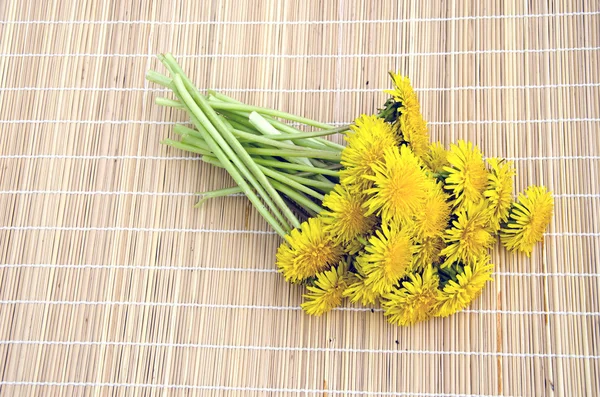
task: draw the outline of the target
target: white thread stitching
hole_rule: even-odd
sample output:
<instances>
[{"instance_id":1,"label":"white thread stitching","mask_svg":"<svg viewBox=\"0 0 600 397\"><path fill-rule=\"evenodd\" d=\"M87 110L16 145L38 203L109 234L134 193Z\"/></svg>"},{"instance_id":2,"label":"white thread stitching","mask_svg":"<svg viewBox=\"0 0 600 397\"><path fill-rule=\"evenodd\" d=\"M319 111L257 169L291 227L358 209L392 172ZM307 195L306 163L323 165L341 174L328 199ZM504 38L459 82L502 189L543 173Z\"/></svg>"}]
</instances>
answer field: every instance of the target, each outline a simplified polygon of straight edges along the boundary
<instances>
[{"instance_id":1,"label":"white thread stitching","mask_svg":"<svg viewBox=\"0 0 600 397\"><path fill-rule=\"evenodd\" d=\"M38 194L42 195L46 194L69 195L122 195L145 196L181 196L202 197L205 193L167 192L154 192L148 191L144 192L124 191L73 191L51 190L9 190L5 191L0 191L0 195L34 195ZM584 198L600 198L600 194L554 194L552 197L561 199ZM219 197L243 197L244 193L236 193Z\"/></svg>"},{"instance_id":2,"label":"white thread stitching","mask_svg":"<svg viewBox=\"0 0 600 397\"><path fill-rule=\"evenodd\" d=\"M120 231L143 232L179 232L183 233L187 232L192 233L209 233L232 234L251 234L272 235L276 235L276 232L272 231L250 230L245 230L209 229L203 229L163 228L126 227L105 227L59 226L0 226L0 230L26 231L27 230L40 230L51 231L55 230L66 231Z\"/></svg>"},{"instance_id":3,"label":"white thread stitching","mask_svg":"<svg viewBox=\"0 0 600 397\"><path fill-rule=\"evenodd\" d=\"M413 392L379 392L348 390L320 389L301 389L281 388L220 386L198 385L166 384L119 383L99 382L53 382L31 381L0 381L0 385L27 386L88 387L137 387L148 388L181 389L215 390L232 391L248 391L259 392L282 393L306 393L324 395L326 393L333 394L356 395L393 396L404 397L414 396L425 397L501 397L492 395L441 393Z\"/></svg>"},{"instance_id":4,"label":"white thread stitching","mask_svg":"<svg viewBox=\"0 0 600 397\"><path fill-rule=\"evenodd\" d=\"M235 234L261 234L276 235L275 231L246 230L208 229L161 228L127 227L95 227L73 226L0 226L0 230L25 231L31 230L50 231L121 231L144 232L169 232L212 233ZM555 237L574 237L578 236L587 237L596 237L600 236L600 232L551 232L543 234L544 236Z\"/></svg>"},{"instance_id":5,"label":"white thread stitching","mask_svg":"<svg viewBox=\"0 0 600 397\"><path fill-rule=\"evenodd\" d=\"M256 53L252 54L203 54L175 55L176 58L182 59L231 58L242 59L246 58L293 59L327 59L338 58L342 59L351 58L397 58L416 57L470 55L501 54L551 53L566 52L593 51L600 50L600 47L566 47L564 48L524 49L508 49L472 50L441 52L392 53L364 54L260 54ZM122 54L116 53L112 54L94 53L7 53L5 54L0 54L3 57L20 57L24 58L41 57L83 57L102 58L106 57L125 58L131 58L146 57L148 54Z\"/></svg>"},{"instance_id":6,"label":"white thread stitching","mask_svg":"<svg viewBox=\"0 0 600 397\"><path fill-rule=\"evenodd\" d=\"M300 311L301 307L291 306L253 305L219 304L181 302L177 303L173 302L153 302L131 301L71 301L15 300L0 300L0 304L6 305L11 304L54 305L75 305L100 306L104 305L109 306L137 306L160 307L181 307L194 308L227 309L258 310L293 311ZM562 311L558 311L518 310L514 311L508 310L492 310L466 309L456 313L481 314L531 315L583 316L588 317L593 317L600 316L600 312ZM335 311L358 312L382 312L382 309L350 307L340 307L332 309Z\"/></svg>"},{"instance_id":7,"label":"white thread stitching","mask_svg":"<svg viewBox=\"0 0 600 397\"><path fill-rule=\"evenodd\" d=\"M249 345L224 345L181 343L144 342L98 341L53 341L31 340L0 340L0 345L58 345L69 346L73 345L86 346L130 346L153 347L180 348L190 348L236 350L284 351L301 352L321 352L344 353L389 354L409 354L442 355L505 357L542 358L565 358L588 359L598 359L600 356L591 355L549 353L527 353L460 351L424 350L402 349L395 350L391 349L362 349L354 348L298 347L261 346Z\"/></svg>"},{"instance_id":8,"label":"white thread stitching","mask_svg":"<svg viewBox=\"0 0 600 397\"><path fill-rule=\"evenodd\" d=\"M0 155L0 159L70 159L93 160L175 160L198 161L203 160L198 156L194 157L190 156L148 156L126 155L89 155L35 154L30 155L22 154L9 154L7 155ZM588 155L582 155L578 156L550 156L546 157L542 156L530 157L505 157L504 160L517 161L547 161L566 160L596 160L600 159L600 156Z\"/></svg>"},{"instance_id":9,"label":"white thread stitching","mask_svg":"<svg viewBox=\"0 0 600 397\"><path fill-rule=\"evenodd\" d=\"M417 22L437 22L475 20L520 19L573 16L591 16L600 14L600 11L582 11L578 12L550 13L528 14L496 15L462 16L456 17L424 18L382 19L360 20L329 20L319 21L315 20L299 21L189 21L177 22L138 20L120 20L116 21L98 20L75 20L71 21L67 20L40 20L0 21L0 24L104 24L108 25L121 24L149 24L174 26L185 25L281 25L346 24L398 23Z\"/></svg>"},{"instance_id":10,"label":"white thread stitching","mask_svg":"<svg viewBox=\"0 0 600 397\"><path fill-rule=\"evenodd\" d=\"M276 269L243 268L235 267L212 267L190 266L154 266L132 265L108 265L86 264L0 264L0 268L11 269L37 268L76 269L103 269L126 270L180 271L202 271L227 272L270 273L279 273ZM509 277L560 277L558 278L573 277L577 278L581 277L588 278L600 277L600 273L587 273L565 272L544 273L526 272L495 272L492 276Z\"/></svg>"},{"instance_id":11,"label":"white thread stitching","mask_svg":"<svg viewBox=\"0 0 600 397\"><path fill-rule=\"evenodd\" d=\"M543 119L521 120L467 120L445 121L431 121L427 123L430 126L470 125L473 124L477 125L498 124L532 124L555 123L584 122L599 122L600 118L564 118L562 119ZM92 124L112 124L116 125L125 124L160 125L190 124L186 121L165 122L155 121L131 120L60 120L40 119L38 120L33 119L29 120L0 120L0 124L38 124L61 123ZM351 122L328 122L325 124L334 125L344 125L351 124Z\"/></svg>"},{"instance_id":12,"label":"white thread stitching","mask_svg":"<svg viewBox=\"0 0 600 397\"><path fill-rule=\"evenodd\" d=\"M418 92L458 91L467 90L491 90L496 89L500 90L509 89L535 89L568 88L599 87L600 83L565 83L563 84L533 85L521 85L471 86L415 88L414 90ZM382 92L388 88L348 89L288 89L266 88L215 88L214 90L219 92L242 93L248 92L269 93L367 93ZM0 87L0 92L5 91L77 91L110 92L170 92L172 90L156 88L146 88L124 87L122 88L116 87L23 87ZM203 87L200 91L207 91Z\"/></svg>"}]
</instances>

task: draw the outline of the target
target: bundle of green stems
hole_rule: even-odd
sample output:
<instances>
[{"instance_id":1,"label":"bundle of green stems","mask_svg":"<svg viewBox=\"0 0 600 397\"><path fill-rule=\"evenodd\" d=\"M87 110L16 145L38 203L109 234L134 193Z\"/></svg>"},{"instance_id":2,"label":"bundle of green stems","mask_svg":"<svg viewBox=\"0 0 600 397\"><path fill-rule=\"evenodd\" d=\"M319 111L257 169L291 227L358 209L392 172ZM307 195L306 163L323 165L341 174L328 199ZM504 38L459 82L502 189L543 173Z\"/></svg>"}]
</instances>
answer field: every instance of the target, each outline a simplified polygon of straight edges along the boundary
<instances>
[{"instance_id":1,"label":"bundle of green stems","mask_svg":"<svg viewBox=\"0 0 600 397\"><path fill-rule=\"evenodd\" d=\"M284 112L245 104L223 94L212 91L202 94L188 77L172 55L167 54L157 56L169 73L170 77L151 70L145 75L148 80L171 90L176 99L156 98L156 104L184 110L189 117L192 127L178 124L173 128L180 140L165 139L162 143L178 149L201 155L203 161L225 169L238 186L203 193L203 197L197 205L201 205L204 200L239 193L244 193L256 209L278 234L283 237L293 229L300 226L299 215L313 216L322 211L321 204L325 194L329 193L339 181L340 157L344 147L323 137L347 131L349 126L336 127L309 119ZM311 128L316 130L304 131Z\"/></svg>"}]
</instances>

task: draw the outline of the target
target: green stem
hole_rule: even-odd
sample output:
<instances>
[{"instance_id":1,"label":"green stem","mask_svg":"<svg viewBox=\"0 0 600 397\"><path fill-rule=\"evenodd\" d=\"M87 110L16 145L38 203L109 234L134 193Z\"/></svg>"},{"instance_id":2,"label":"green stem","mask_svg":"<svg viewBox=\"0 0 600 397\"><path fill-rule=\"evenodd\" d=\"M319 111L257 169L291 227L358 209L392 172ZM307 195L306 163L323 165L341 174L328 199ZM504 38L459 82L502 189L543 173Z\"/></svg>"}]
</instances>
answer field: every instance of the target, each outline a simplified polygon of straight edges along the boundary
<instances>
[{"instance_id":1,"label":"green stem","mask_svg":"<svg viewBox=\"0 0 600 397\"><path fill-rule=\"evenodd\" d=\"M168 77L161 74L152 70L149 70L146 74L146 79L163 87L172 89L174 88L173 81L173 80Z\"/></svg>"},{"instance_id":2,"label":"green stem","mask_svg":"<svg viewBox=\"0 0 600 397\"><path fill-rule=\"evenodd\" d=\"M278 135L281 133L276 129L262 116L256 112L252 112L249 116L249 121L252 126L259 132L264 135L269 137ZM310 165L310 161L304 157L287 158L287 161L299 164ZM291 141L284 142L293 146L293 150L298 147Z\"/></svg>"},{"instance_id":3,"label":"green stem","mask_svg":"<svg viewBox=\"0 0 600 397\"><path fill-rule=\"evenodd\" d=\"M313 179L307 178L297 175L286 174L286 177L305 186L310 186L316 188L324 193L328 193L333 190L335 184L329 181L321 181Z\"/></svg>"},{"instance_id":4,"label":"green stem","mask_svg":"<svg viewBox=\"0 0 600 397\"><path fill-rule=\"evenodd\" d=\"M223 115L227 118L231 120L234 120L239 123L244 125L248 128L255 129L255 127L250 123L249 118L248 116L243 116L245 115L239 114L242 112L235 112L221 111L223 112L218 112Z\"/></svg>"},{"instance_id":5,"label":"green stem","mask_svg":"<svg viewBox=\"0 0 600 397\"><path fill-rule=\"evenodd\" d=\"M198 193L203 196L194 206L196 208L200 207L206 200L213 198L223 197L232 195L240 193L243 193L243 189L238 186L235 187L220 189L206 192Z\"/></svg>"},{"instance_id":6,"label":"green stem","mask_svg":"<svg viewBox=\"0 0 600 397\"><path fill-rule=\"evenodd\" d=\"M295 134L304 132L294 127L276 120L272 119L267 119L272 125L280 131L284 133ZM345 147L329 140L321 138L309 138L310 141L313 142L336 149L338 151L342 151ZM334 127L330 127L331 130Z\"/></svg>"},{"instance_id":7,"label":"green stem","mask_svg":"<svg viewBox=\"0 0 600 397\"><path fill-rule=\"evenodd\" d=\"M205 133L205 140L213 152L248 198L263 217L274 229L277 233L283 237L289 229L284 221L278 219L284 226L282 227L279 223L268 211L254 192L247 183L245 177L254 185L259 193L264 189L257 182L234 154L207 117L198 106L186 88L184 83L180 75L175 75L174 80L178 94L186 105L192 117L192 121L198 130ZM280 218L275 211L276 218Z\"/></svg>"},{"instance_id":8,"label":"green stem","mask_svg":"<svg viewBox=\"0 0 600 397\"><path fill-rule=\"evenodd\" d=\"M201 140L203 141L203 139L202 134L198 131L196 130L180 124L176 124L173 129L173 131L177 134L182 136L189 135L196 137Z\"/></svg>"},{"instance_id":9,"label":"green stem","mask_svg":"<svg viewBox=\"0 0 600 397\"><path fill-rule=\"evenodd\" d=\"M228 122L236 129L245 132L250 133L254 133L256 129L253 129L245 124L241 123L238 121L234 119L227 117Z\"/></svg>"},{"instance_id":10,"label":"green stem","mask_svg":"<svg viewBox=\"0 0 600 397\"><path fill-rule=\"evenodd\" d=\"M213 90L208 90L208 94L209 94L222 101L226 102L239 104L243 104L243 102L237 100L231 97Z\"/></svg>"},{"instance_id":11,"label":"green stem","mask_svg":"<svg viewBox=\"0 0 600 397\"><path fill-rule=\"evenodd\" d=\"M301 206L306 210L310 212L314 212L315 215L323 210L320 206L312 201L306 196L302 193L298 191L292 189L286 184L282 183L275 179L269 177L269 181L275 189L284 194ZM223 168L223 166L219 160L215 157L211 156L203 156L202 160L211 165L221 168ZM284 176L279 175L278 179Z\"/></svg>"},{"instance_id":12,"label":"green stem","mask_svg":"<svg viewBox=\"0 0 600 397\"><path fill-rule=\"evenodd\" d=\"M202 110L206 111L208 117L213 123L224 139L231 145L233 149L256 178L261 186L266 190L266 193L259 191L265 201L271 208L276 215L279 213L278 206L285 216L291 223L293 227L300 227L299 221L283 200L279 194L272 186L267 179L265 175L261 170L254 162L252 158L241 144L232 133L221 121L218 116L206 102L202 96L197 96L197 100Z\"/></svg>"},{"instance_id":13,"label":"green stem","mask_svg":"<svg viewBox=\"0 0 600 397\"><path fill-rule=\"evenodd\" d=\"M183 136L182 137L181 142L188 145L194 146L208 153L212 154L212 152L210 148L204 139L199 139L198 137L191 135L185 135Z\"/></svg>"},{"instance_id":14,"label":"green stem","mask_svg":"<svg viewBox=\"0 0 600 397\"><path fill-rule=\"evenodd\" d=\"M207 151L200 148L194 145L187 143L176 141L169 139L164 139L161 143L175 148L181 150L199 154L205 156L211 156L213 155L212 151Z\"/></svg>"},{"instance_id":15,"label":"green stem","mask_svg":"<svg viewBox=\"0 0 600 397\"><path fill-rule=\"evenodd\" d=\"M271 139L278 140L287 140L285 139L293 140L307 138L321 137L338 133L345 131L338 128L334 129L326 130L321 130L305 132L299 132L294 134L284 133L272 137Z\"/></svg>"},{"instance_id":16,"label":"green stem","mask_svg":"<svg viewBox=\"0 0 600 397\"><path fill-rule=\"evenodd\" d=\"M166 54L165 59L166 63L170 64L171 68L179 73L174 76L176 85L178 90L185 89L188 93L189 98L195 104L195 108L207 118L208 124L215 131L208 131L222 148L226 148L229 156L232 160L240 162L239 169L244 171L243 166L244 164L256 178L258 182L255 187L264 200L269 206L275 215L287 227L286 223L281 217L280 208L294 227L298 227L300 225L298 220L293 213L285 203L279 194L271 185L265 176L254 162L251 157L223 122L219 116L208 103L204 96L200 95L197 89L187 77L179 65L171 54ZM189 100L186 100L186 104L191 110ZM232 148L239 158L232 153ZM261 190L266 190L266 194Z\"/></svg>"},{"instance_id":17,"label":"green stem","mask_svg":"<svg viewBox=\"0 0 600 397\"><path fill-rule=\"evenodd\" d=\"M261 107L234 103L214 102L210 104L214 110L241 110L251 112L255 111L260 114L273 116L292 121L312 126L323 129L332 129L333 127L327 124L299 116L276 110Z\"/></svg>"},{"instance_id":18,"label":"green stem","mask_svg":"<svg viewBox=\"0 0 600 397\"><path fill-rule=\"evenodd\" d=\"M284 149L295 150L300 151L305 148L293 144L271 139L269 134L269 138L263 135L257 135L233 129L232 131L233 135L238 137L243 138L248 141L256 142L260 144Z\"/></svg>"},{"instance_id":19,"label":"green stem","mask_svg":"<svg viewBox=\"0 0 600 397\"><path fill-rule=\"evenodd\" d=\"M292 141L296 144L306 147L314 148L320 150L332 150L339 151L344 147L320 138L307 138L305 139L292 137ZM291 135L302 133L302 131L275 120L268 116L262 116L263 119L272 126L275 130L262 128L261 132L269 135L269 130L272 132L276 131L280 134L282 132ZM249 123L251 115L251 113L242 111L232 111L221 110L218 112L229 118L234 118L238 121L245 123ZM250 124L252 128L258 128L254 123ZM332 144L335 147L331 147Z\"/></svg>"},{"instance_id":20,"label":"green stem","mask_svg":"<svg viewBox=\"0 0 600 397\"><path fill-rule=\"evenodd\" d=\"M262 171L269 177L287 185L297 190L305 193L321 201L325 198L323 195L304 185L289 178L289 175L285 175L274 170L261 166L258 167L262 167Z\"/></svg>"},{"instance_id":21,"label":"green stem","mask_svg":"<svg viewBox=\"0 0 600 397\"><path fill-rule=\"evenodd\" d=\"M271 182L275 188L306 210L312 217L323 211L322 207L315 203L303 194L290 188L286 185L275 180L271 180Z\"/></svg>"},{"instance_id":22,"label":"green stem","mask_svg":"<svg viewBox=\"0 0 600 397\"><path fill-rule=\"evenodd\" d=\"M158 97L155 99L155 103L160 106L170 107L175 108L181 109L185 109L184 105L177 101L170 99L162 97Z\"/></svg>"},{"instance_id":23,"label":"green stem","mask_svg":"<svg viewBox=\"0 0 600 397\"><path fill-rule=\"evenodd\" d=\"M269 168L276 168L303 171L312 173L317 174L329 175L330 176L339 177L339 172L331 169L312 167L307 166L299 164L285 162L277 160L271 160L260 158L255 158L254 161L258 164L271 167Z\"/></svg>"},{"instance_id":24,"label":"green stem","mask_svg":"<svg viewBox=\"0 0 600 397\"><path fill-rule=\"evenodd\" d=\"M330 160L334 162L339 163L341 157L340 153L335 153L327 151L314 150L310 149L302 150L289 150L281 149L277 150L261 148L246 148L247 152L251 154L271 156L286 157L298 157L317 158L325 160Z\"/></svg>"}]
</instances>

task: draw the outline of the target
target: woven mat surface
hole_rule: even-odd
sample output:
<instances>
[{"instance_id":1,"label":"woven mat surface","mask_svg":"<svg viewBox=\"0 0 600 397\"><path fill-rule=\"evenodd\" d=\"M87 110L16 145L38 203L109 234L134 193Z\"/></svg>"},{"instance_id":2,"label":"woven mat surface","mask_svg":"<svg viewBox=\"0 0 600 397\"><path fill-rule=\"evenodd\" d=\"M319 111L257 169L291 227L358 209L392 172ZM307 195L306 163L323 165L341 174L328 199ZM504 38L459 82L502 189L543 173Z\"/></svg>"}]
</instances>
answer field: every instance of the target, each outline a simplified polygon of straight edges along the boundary
<instances>
[{"instance_id":1,"label":"woven mat surface","mask_svg":"<svg viewBox=\"0 0 600 397\"><path fill-rule=\"evenodd\" d=\"M494 396L594 396L600 394L600 133L600 4L595 0L551 1L263 1L99 1L0 1L0 396L243 396L252 395ZM183 113L154 106L154 98L166 94L143 79L146 69L164 71L153 55L172 51L201 89L216 88L248 103L276 108L327 122L346 124L362 113L373 113L385 100L389 69L409 75L419 94L432 137L448 144L461 138L475 141L487 155L513 158L518 169L517 192L532 184L545 184L555 193L556 213L543 246L538 244L531 258L495 250L495 280L466 312L406 328L388 325L380 312L344 309L316 319L298 310L303 290L287 285L275 271L274 255L280 240L243 197L225 197L195 210L196 192L232 186L230 178L192 155L160 146L159 140L173 136L172 123L185 120Z\"/></svg>"}]
</instances>

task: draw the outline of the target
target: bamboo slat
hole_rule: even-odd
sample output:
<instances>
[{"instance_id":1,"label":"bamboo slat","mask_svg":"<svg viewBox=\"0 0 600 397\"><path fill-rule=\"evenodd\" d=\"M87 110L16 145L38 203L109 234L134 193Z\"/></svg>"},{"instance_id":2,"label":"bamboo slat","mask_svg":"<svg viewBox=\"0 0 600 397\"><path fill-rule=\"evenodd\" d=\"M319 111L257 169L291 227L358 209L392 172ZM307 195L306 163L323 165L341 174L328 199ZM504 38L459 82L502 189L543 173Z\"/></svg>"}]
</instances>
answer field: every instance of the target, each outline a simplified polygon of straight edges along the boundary
<instances>
[{"instance_id":1,"label":"bamboo slat","mask_svg":"<svg viewBox=\"0 0 600 397\"><path fill-rule=\"evenodd\" d=\"M600 170L600 7L596 0L555 1L393 1L325 0L104 1L0 1L0 396L240 396L245 395L502 396L594 396L600 394ZM389 325L380 313L346 308L315 319L298 310L303 290L289 285L274 271L274 254L280 241L242 196L215 199L194 210L198 192L232 186L229 176L193 156L158 144L161 139L174 136L171 123L184 120L181 112L154 106L154 98L165 94L143 79L148 68L163 71L154 54L173 52L200 88L215 88L248 103L276 108L327 122L346 124L362 113L372 113L384 103L389 69L407 74L417 89L432 138L447 144L462 138L476 142L487 155L514 158L518 172L516 191L532 184L545 184L556 194L556 212L544 245L537 246L531 258L495 250L495 280L466 312L406 328Z\"/></svg>"}]
</instances>

